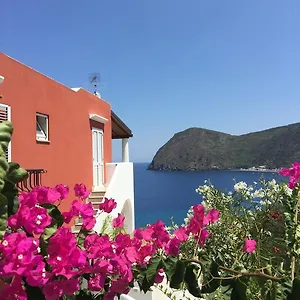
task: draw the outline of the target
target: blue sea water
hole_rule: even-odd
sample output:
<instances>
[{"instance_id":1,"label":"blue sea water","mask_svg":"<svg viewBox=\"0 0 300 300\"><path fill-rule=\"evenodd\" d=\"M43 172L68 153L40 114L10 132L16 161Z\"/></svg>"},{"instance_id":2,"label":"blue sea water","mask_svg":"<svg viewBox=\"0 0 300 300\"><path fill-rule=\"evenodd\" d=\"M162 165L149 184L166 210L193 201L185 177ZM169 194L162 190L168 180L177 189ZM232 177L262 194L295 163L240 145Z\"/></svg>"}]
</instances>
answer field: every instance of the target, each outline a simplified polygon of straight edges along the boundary
<instances>
[{"instance_id":1,"label":"blue sea water","mask_svg":"<svg viewBox=\"0 0 300 300\"><path fill-rule=\"evenodd\" d=\"M209 171L189 172L179 171L175 172L157 171L151 171L147 170L148 163L134 163L135 190L135 215L136 227L140 227L150 223L154 223L159 219L169 225L171 216L177 224L182 224L188 210L191 206L201 202L201 196L194 191L200 185L204 184L204 180L209 180L215 187L224 191L233 191L234 179L237 181L244 181L249 184L253 184L254 181L258 181L262 177L267 180L273 178L277 181L283 181L282 177L276 173L268 172L232 171Z\"/></svg>"}]
</instances>

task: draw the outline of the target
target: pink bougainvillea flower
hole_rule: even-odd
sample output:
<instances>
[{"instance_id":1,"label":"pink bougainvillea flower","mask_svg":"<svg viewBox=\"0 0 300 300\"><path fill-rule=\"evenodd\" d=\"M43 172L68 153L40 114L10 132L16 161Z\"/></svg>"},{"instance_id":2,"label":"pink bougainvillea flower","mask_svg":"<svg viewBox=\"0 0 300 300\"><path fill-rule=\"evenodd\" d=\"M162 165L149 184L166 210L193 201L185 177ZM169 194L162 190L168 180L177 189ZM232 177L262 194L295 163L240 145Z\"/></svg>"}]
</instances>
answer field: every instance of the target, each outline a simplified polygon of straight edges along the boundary
<instances>
[{"instance_id":1,"label":"pink bougainvillea flower","mask_svg":"<svg viewBox=\"0 0 300 300\"><path fill-rule=\"evenodd\" d=\"M201 246L205 246L204 245L206 241L209 237L210 235L208 231L204 228L200 230L202 231L201 232L199 236L198 237L196 236L194 237L198 240L198 244Z\"/></svg>"},{"instance_id":2,"label":"pink bougainvillea flower","mask_svg":"<svg viewBox=\"0 0 300 300\"><path fill-rule=\"evenodd\" d=\"M62 213L64 220L65 223L70 223L73 217L77 217L81 216L83 220L83 228L89 231L90 230L95 226L96 221L94 217L94 212L93 207L91 202L87 203L83 203L79 200L75 199L71 204L71 208L69 212L66 212Z\"/></svg>"},{"instance_id":3,"label":"pink bougainvillea flower","mask_svg":"<svg viewBox=\"0 0 300 300\"><path fill-rule=\"evenodd\" d=\"M80 274L80 270L84 268L87 264L87 256L86 251L80 249L77 245L77 241L73 233L71 233L70 229L66 227L60 227L56 232L49 240L49 244L47 249L48 255L47 262L51 267L52 273L57 276L62 275L68 279L72 278L76 274Z\"/></svg>"},{"instance_id":4,"label":"pink bougainvillea flower","mask_svg":"<svg viewBox=\"0 0 300 300\"><path fill-rule=\"evenodd\" d=\"M198 204L198 205L193 206L194 217L197 221L198 222L202 225L203 224L204 214L204 206L202 204Z\"/></svg>"},{"instance_id":5,"label":"pink bougainvillea flower","mask_svg":"<svg viewBox=\"0 0 300 300\"><path fill-rule=\"evenodd\" d=\"M47 226L51 224L52 218L48 215L47 210L43 207L36 205L33 207L29 207L25 205L21 204L17 213L9 217L8 222L9 226L16 230L23 226L28 233L38 235L42 234Z\"/></svg>"},{"instance_id":6,"label":"pink bougainvillea flower","mask_svg":"<svg viewBox=\"0 0 300 300\"><path fill-rule=\"evenodd\" d=\"M186 232L186 228L182 226L180 227L174 231L174 234L180 242L183 242L187 240L188 238L188 236Z\"/></svg>"},{"instance_id":7,"label":"pink bougainvillea flower","mask_svg":"<svg viewBox=\"0 0 300 300\"><path fill-rule=\"evenodd\" d=\"M17 230L17 229L21 228L22 224L22 220L19 212L20 211L20 207L16 214L10 216L7 221L7 225L13 229L13 230Z\"/></svg>"},{"instance_id":8,"label":"pink bougainvillea flower","mask_svg":"<svg viewBox=\"0 0 300 300\"><path fill-rule=\"evenodd\" d=\"M289 168L284 168L280 170L279 171L278 173L283 176L290 176L291 174L291 169Z\"/></svg>"},{"instance_id":9,"label":"pink bougainvillea flower","mask_svg":"<svg viewBox=\"0 0 300 300\"><path fill-rule=\"evenodd\" d=\"M39 206L35 206L31 208L29 208L25 206L26 207L21 207L20 211L20 215L22 219L22 224L27 232L31 234L39 235L43 233L46 227L51 224L52 218L48 215L47 210L43 207Z\"/></svg>"},{"instance_id":10,"label":"pink bougainvillea flower","mask_svg":"<svg viewBox=\"0 0 300 300\"><path fill-rule=\"evenodd\" d=\"M164 274L165 274L163 269L159 269L155 277L154 282L154 283L158 284L162 282L165 276Z\"/></svg>"},{"instance_id":11,"label":"pink bougainvillea flower","mask_svg":"<svg viewBox=\"0 0 300 300\"><path fill-rule=\"evenodd\" d=\"M62 200L66 199L68 197L69 191L69 187L62 184L57 184L59 185L56 185L54 189L60 194L60 198L58 199Z\"/></svg>"},{"instance_id":12,"label":"pink bougainvillea flower","mask_svg":"<svg viewBox=\"0 0 300 300\"><path fill-rule=\"evenodd\" d=\"M252 239L245 238L245 244L243 248L243 251L247 253L251 253L255 251L256 249L256 241Z\"/></svg>"},{"instance_id":13,"label":"pink bougainvillea flower","mask_svg":"<svg viewBox=\"0 0 300 300\"><path fill-rule=\"evenodd\" d=\"M103 300L114 300L117 295L117 293L112 292L108 292L104 294Z\"/></svg>"},{"instance_id":14,"label":"pink bougainvillea flower","mask_svg":"<svg viewBox=\"0 0 300 300\"><path fill-rule=\"evenodd\" d=\"M116 236L115 241L116 253L118 254L124 250L126 248L131 246L132 242L129 234L125 234L121 233Z\"/></svg>"},{"instance_id":15,"label":"pink bougainvillea flower","mask_svg":"<svg viewBox=\"0 0 300 300\"><path fill-rule=\"evenodd\" d=\"M113 209L115 209L117 206L117 204L114 199L110 199L106 198L105 197L104 202L103 202L99 205L99 209L102 210L107 213L111 213Z\"/></svg>"},{"instance_id":16,"label":"pink bougainvillea flower","mask_svg":"<svg viewBox=\"0 0 300 300\"><path fill-rule=\"evenodd\" d=\"M288 186L290 189L294 189L298 182L298 178L294 177L290 177L289 184L288 182Z\"/></svg>"},{"instance_id":17,"label":"pink bougainvillea flower","mask_svg":"<svg viewBox=\"0 0 300 300\"><path fill-rule=\"evenodd\" d=\"M0 244L0 252L4 257L4 258L12 255L14 252L19 241L20 241L23 239L27 238L25 232L14 232L16 233L5 234L5 235L1 243Z\"/></svg>"},{"instance_id":18,"label":"pink bougainvillea flower","mask_svg":"<svg viewBox=\"0 0 300 300\"><path fill-rule=\"evenodd\" d=\"M114 218L112 223L113 227L117 228L121 228L125 225L124 224L125 217L119 213L118 212L118 216L115 218Z\"/></svg>"},{"instance_id":19,"label":"pink bougainvillea flower","mask_svg":"<svg viewBox=\"0 0 300 300\"><path fill-rule=\"evenodd\" d=\"M147 229L141 230L141 239L145 240L146 241L151 241L152 239L152 237L154 233L154 228L150 225L145 228Z\"/></svg>"},{"instance_id":20,"label":"pink bougainvillea flower","mask_svg":"<svg viewBox=\"0 0 300 300\"><path fill-rule=\"evenodd\" d=\"M104 287L106 276L106 274L105 273L101 273L96 275L95 276L90 278L88 282L88 289L92 291L101 291Z\"/></svg>"},{"instance_id":21,"label":"pink bougainvillea flower","mask_svg":"<svg viewBox=\"0 0 300 300\"><path fill-rule=\"evenodd\" d=\"M300 177L300 163L296 162L294 162L291 168L283 168L283 169L279 171L279 174L283 176L288 176L290 177L288 187L292 189L294 189L297 184Z\"/></svg>"},{"instance_id":22,"label":"pink bougainvillea flower","mask_svg":"<svg viewBox=\"0 0 300 300\"><path fill-rule=\"evenodd\" d=\"M138 255L137 251L135 247L127 247L123 250L125 251L125 255L128 261L132 262L130 263L135 263L137 261Z\"/></svg>"},{"instance_id":23,"label":"pink bougainvillea flower","mask_svg":"<svg viewBox=\"0 0 300 300\"><path fill-rule=\"evenodd\" d=\"M91 234L86 237L84 242L84 246L87 252L88 258L93 259L99 257L103 257L110 258L114 256L114 251L112 247L112 243L107 235L100 236L97 234Z\"/></svg>"},{"instance_id":24,"label":"pink bougainvillea flower","mask_svg":"<svg viewBox=\"0 0 300 300\"><path fill-rule=\"evenodd\" d=\"M96 220L94 217L94 210L91 202L90 202L86 204L85 203L81 206L80 215L83 219L83 228L89 231L90 230L95 226Z\"/></svg>"},{"instance_id":25,"label":"pink bougainvillea flower","mask_svg":"<svg viewBox=\"0 0 300 300\"><path fill-rule=\"evenodd\" d=\"M142 234L143 230L140 228L136 228L133 233L134 237L139 240L142 240L143 239L143 235Z\"/></svg>"},{"instance_id":26,"label":"pink bougainvillea flower","mask_svg":"<svg viewBox=\"0 0 300 300\"><path fill-rule=\"evenodd\" d=\"M1 292L1 299L16 300L27 300L27 294L24 289L22 284L22 280L21 277L17 276L15 276L10 284L5 284L2 289Z\"/></svg>"},{"instance_id":27,"label":"pink bougainvillea flower","mask_svg":"<svg viewBox=\"0 0 300 300\"><path fill-rule=\"evenodd\" d=\"M45 285L48 281L50 277L51 274L47 273L45 269L46 264L42 261L40 261L35 268L29 271L29 273L26 278L27 283L32 286L37 287L41 287Z\"/></svg>"},{"instance_id":28,"label":"pink bougainvillea flower","mask_svg":"<svg viewBox=\"0 0 300 300\"><path fill-rule=\"evenodd\" d=\"M138 257L137 262L142 265L145 265L149 263L152 255L155 253L155 248L150 244L146 244L142 246L141 246L138 252L137 251Z\"/></svg>"},{"instance_id":29,"label":"pink bougainvillea flower","mask_svg":"<svg viewBox=\"0 0 300 300\"><path fill-rule=\"evenodd\" d=\"M1 257L0 264L0 274L8 278L15 275L22 276L27 276L30 271L36 268L36 267L43 259L42 255L37 254L40 252L39 245L39 240L32 237L28 237L24 234L20 233L13 233L5 236L5 237L1 244L0 253Z\"/></svg>"},{"instance_id":30,"label":"pink bougainvillea flower","mask_svg":"<svg viewBox=\"0 0 300 300\"><path fill-rule=\"evenodd\" d=\"M187 228L186 230L187 234L193 233L191 234L197 235L200 231L202 227L201 223L198 222L194 216L193 217L192 216L188 225L187 224Z\"/></svg>"},{"instance_id":31,"label":"pink bougainvillea flower","mask_svg":"<svg viewBox=\"0 0 300 300\"><path fill-rule=\"evenodd\" d=\"M88 218L83 218L83 223L82 227L86 230L89 231L93 229L96 223L96 219L93 217L86 217Z\"/></svg>"},{"instance_id":32,"label":"pink bougainvillea flower","mask_svg":"<svg viewBox=\"0 0 300 300\"><path fill-rule=\"evenodd\" d=\"M110 263L105 260L101 259L96 259L98 260L94 260L93 268L92 269L93 273L98 273L105 274L111 271L112 269L112 267Z\"/></svg>"},{"instance_id":33,"label":"pink bougainvillea flower","mask_svg":"<svg viewBox=\"0 0 300 300\"><path fill-rule=\"evenodd\" d=\"M62 295L62 290L60 286L60 282L58 281L50 281L43 287L42 291L44 295L46 300L58 300Z\"/></svg>"},{"instance_id":34,"label":"pink bougainvillea flower","mask_svg":"<svg viewBox=\"0 0 300 300\"><path fill-rule=\"evenodd\" d=\"M73 279L65 280L61 280L59 283L63 295L72 296L73 296L73 294L79 290L79 282L80 278L75 278Z\"/></svg>"},{"instance_id":35,"label":"pink bougainvillea flower","mask_svg":"<svg viewBox=\"0 0 300 300\"><path fill-rule=\"evenodd\" d=\"M204 218L203 221L203 225L206 225L214 223L218 221L219 219L219 211L215 209L211 209Z\"/></svg>"},{"instance_id":36,"label":"pink bougainvillea flower","mask_svg":"<svg viewBox=\"0 0 300 300\"><path fill-rule=\"evenodd\" d=\"M88 283L88 288L90 291L94 291L96 292L101 291L104 287L106 276L106 274L105 273L102 273L98 274L93 277L91 277Z\"/></svg>"},{"instance_id":37,"label":"pink bougainvillea flower","mask_svg":"<svg viewBox=\"0 0 300 300\"><path fill-rule=\"evenodd\" d=\"M169 242L170 238L170 236L168 232L165 227L165 224L161 221L160 220L155 223L149 226L152 228L153 232L151 236L151 239L156 249L162 248Z\"/></svg>"},{"instance_id":38,"label":"pink bougainvillea flower","mask_svg":"<svg viewBox=\"0 0 300 300\"><path fill-rule=\"evenodd\" d=\"M174 238L170 239L168 243L165 247L165 251L167 255L177 256L179 254L180 248L179 250L180 242L175 236Z\"/></svg>"},{"instance_id":39,"label":"pink bougainvillea flower","mask_svg":"<svg viewBox=\"0 0 300 300\"><path fill-rule=\"evenodd\" d=\"M69 223L70 223L73 217L78 217L80 215L80 211L82 206L82 202L76 199L71 204L71 208L69 212L63 212L62 214L64 218L64 222L68 224Z\"/></svg>"},{"instance_id":40,"label":"pink bougainvillea flower","mask_svg":"<svg viewBox=\"0 0 300 300\"><path fill-rule=\"evenodd\" d=\"M89 189L88 191L85 185L81 183L82 184L75 184L74 189L76 198L77 197L83 199L87 199L89 197L90 193Z\"/></svg>"},{"instance_id":41,"label":"pink bougainvillea flower","mask_svg":"<svg viewBox=\"0 0 300 300\"><path fill-rule=\"evenodd\" d=\"M37 202L38 204L49 203L53 204L60 199L61 196L59 192L55 189L48 187L40 186L36 186L38 187L34 187L32 191L34 193L36 193L37 198Z\"/></svg>"},{"instance_id":42,"label":"pink bougainvillea flower","mask_svg":"<svg viewBox=\"0 0 300 300\"><path fill-rule=\"evenodd\" d=\"M72 296L73 294L79 290L79 278L75 279L65 280L61 280L49 281L43 288L43 294L45 295L45 299L48 300L57 300L61 298L61 296L65 295Z\"/></svg>"},{"instance_id":43,"label":"pink bougainvillea flower","mask_svg":"<svg viewBox=\"0 0 300 300\"><path fill-rule=\"evenodd\" d=\"M35 206L38 202L37 196L37 192L32 191L30 192L22 192L19 196L18 198L21 205L25 205L29 207L31 207Z\"/></svg>"},{"instance_id":44,"label":"pink bougainvillea flower","mask_svg":"<svg viewBox=\"0 0 300 300\"><path fill-rule=\"evenodd\" d=\"M110 260L111 266L112 264L112 269L111 273L114 275L120 275L122 279L127 281L127 283L131 282L133 280L132 265L126 258L126 256L122 254L119 254Z\"/></svg>"},{"instance_id":45,"label":"pink bougainvillea flower","mask_svg":"<svg viewBox=\"0 0 300 300\"><path fill-rule=\"evenodd\" d=\"M116 280L112 280L111 286L110 288L110 292L112 293L123 294L127 294L129 291L128 283L130 283L127 280L121 277L122 278L120 278ZM104 299L106 299L105 297Z\"/></svg>"}]
</instances>

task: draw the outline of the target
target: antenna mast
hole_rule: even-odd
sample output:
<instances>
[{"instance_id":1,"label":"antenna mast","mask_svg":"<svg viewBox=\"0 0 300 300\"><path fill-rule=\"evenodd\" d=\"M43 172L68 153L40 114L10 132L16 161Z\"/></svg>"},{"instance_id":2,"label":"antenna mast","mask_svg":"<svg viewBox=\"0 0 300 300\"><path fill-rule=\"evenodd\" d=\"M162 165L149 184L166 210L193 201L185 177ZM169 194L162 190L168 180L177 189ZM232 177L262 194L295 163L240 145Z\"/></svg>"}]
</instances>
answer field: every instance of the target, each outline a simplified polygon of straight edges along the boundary
<instances>
[{"instance_id":1,"label":"antenna mast","mask_svg":"<svg viewBox=\"0 0 300 300\"><path fill-rule=\"evenodd\" d=\"M95 96L99 96L98 88L100 81L100 74L98 73L91 73L89 77L89 81L92 86L93 92L93 93Z\"/></svg>"}]
</instances>

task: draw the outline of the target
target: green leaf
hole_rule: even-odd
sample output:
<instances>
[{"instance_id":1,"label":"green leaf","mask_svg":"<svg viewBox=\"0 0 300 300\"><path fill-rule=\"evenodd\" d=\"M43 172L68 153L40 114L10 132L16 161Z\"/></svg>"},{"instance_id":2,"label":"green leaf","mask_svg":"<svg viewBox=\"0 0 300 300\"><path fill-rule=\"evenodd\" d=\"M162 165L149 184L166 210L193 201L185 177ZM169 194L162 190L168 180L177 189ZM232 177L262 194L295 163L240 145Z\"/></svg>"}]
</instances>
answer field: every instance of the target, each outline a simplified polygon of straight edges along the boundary
<instances>
[{"instance_id":1,"label":"green leaf","mask_svg":"<svg viewBox=\"0 0 300 300\"><path fill-rule=\"evenodd\" d=\"M0 192L1 192L4 186L5 182L5 180L9 167L8 163L6 159L6 153L5 153L8 147L9 142L10 142L13 130L13 128L11 122L7 121L0 123Z\"/></svg>"},{"instance_id":2,"label":"green leaf","mask_svg":"<svg viewBox=\"0 0 300 300\"><path fill-rule=\"evenodd\" d=\"M295 234L295 238L300 238L300 225L299 223L296 227Z\"/></svg>"},{"instance_id":3,"label":"green leaf","mask_svg":"<svg viewBox=\"0 0 300 300\"><path fill-rule=\"evenodd\" d=\"M185 272L186 266L187 263L180 260L178 260L176 264L175 272L171 278L170 285L170 287L176 289L180 289L183 281L184 281Z\"/></svg>"},{"instance_id":4,"label":"green leaf","mask_svg":"<svg viewBox=\"0 0 300 300\"><path fill-rule=\"evenodd\" d=\"M177 264L178 258L173 256L168 256L166 260L163 262L164 270L164 271L166 274L168 281L171 281L171 279L174 274L176 270L176 266Z\"/></svg>"},{"instance_id":5,"label":"green leaf","mask_svg":"<svg viewBox=\"0 0 300 300\"><path fill-rule=\"evenodd\" d=\"M50 223L52 224L51 225L45 228L45 229L41 237L46 241L47 240L53 235L54 235L57 230L58 229L57 224Z\"/></svg>"},{"instance_id":6,"label":"green leaf","mask_svg":"<svg viewBox=\"0 0 300 300\"><path fill-rule=\"evenodd\" d=\"M28 173L25 169L21 168L19 164L12 162L10 162L9 165L9 170L8 168L6 179L14 183L17 183L22 181L27 178L28 178Z\"/></svg>"},{"instance_id":7,"label":"green leaf","mask_svg":"<svg viewBox=\"0 0 300 300\"><path fill-rule=\"evenodd\" d=\"M19 205L18 194L18 190L15 184L9 181L5 180L5 184L3 190L2 189L2 194L7 198L8 206L8 217L16 213L18 209Z\"/></svg>"},{"instance_id":8,"label":"green leaf","mask_svg":"<svg viewBox=\"0 0 300 300\"><path fill-rule=\"evenodd\" d=\"M52 217L52 221L50 225L47 227L45 229L41 237L46 241L47 240L54 234L59 227L61 227L64 222L64 219L61 213L57 207L57 206L47 203L43 203L45 204L41 204L41 206L47 209L47 213Z\"/></svg>"},{"instance_id":9,"label":"green leaf","mask_svg":"<svg viewBox=\"0 0 300 300\"><path fill-rule=\"evenodd\" d=\"M236 282L235 288L237 292L238 298L240 300L247 300L247 285L248 279L242 278L244 279L237 279Z\"/></svg>"},{"instance_id":10,"label":"green leaf","mask_svg":"<svg viewBox=\"0 0 300 300\"><path fill-rule=\"evenodd\" d=\"M288 297L287 300L297 300L299 299L300 291L300 280L297 276L293 281L293 283L291 293Z\"/></svg>"},{"instance_id":11,"label":"green leaf","mask_svg":"<svg viewBox=\"0 0 300 300\"><path fill-rule=\"evenodd\" d=\"M145 293L148 291L149 291L153 284L152 284L147 280L147 276L145 275L140 286L141 290Z\"/></svg>"},{"instance_id":12,"label":"green leaf","mask_svg":"<svg viewBox=\"0 0 300 300\"><path fill-rule=\"evenodd\" d=\"M212 261L210 266L209 270L204 270L203 275L204 281L204 285L201 291L203 293L211 293L215 291L220 285L220 280L216 279L213 278L215 277L219 277L218 268L218 264L214 261Z\"/></svg>"},{"instance_id":13,"label":"green leaf","mask_svg":"<svg viewBox=\"0 0 300 300\"><path fill-rule=\"evenodd\" d=\"M96 299L96 295L94 298L94 296L91 291L90 291L87 289L83 289L79 291L74 298L74 300L76 299L77 300L82 300L103 299L101 298L97 298L101 296L102 298L102 295L99 295Z\"/></svg>"},{"instance_id":14,"label":"green leaf","mask_svg":"<svg viewBox=\"0 0 300 300\"><path fill-rule=\"evenodd\" d=\"M247 286L246 282L248 282L248 279L242 278L244 279L239 279L239 278L235 280L232 286L231 298L229 299L234 300L248 300L247 295Z\"/></svg>"},{"instance_id":15,"label":"green leaf","mask_svg":"<svg viewBox=\"0 0 300 300\"><path fill-rule=\"evenodd\" d=\"M57 221L57 223L58 227L62 226L62 225L64 222L64 218L61 213L57 206L49 203L45 203L40 205L45 208L46 208L48 213L51 217Z\"/></svg>"},{"instance_id":16,"label":"green leaf","mask_svg":"<svg viewBox=\"0 0 300 300\"><path fill-rule=\"evenodd\" d=\"M7 199L4 195L0 193L0 239L1 241L3 237L6 230L7 224L8 213L7 212L8 208L7 207Z\"/></svg>"},{"instance_id":17,"label":"green leaf","mask_svg":"<svg viewBox=\"0 0 300 300\"><path fill-rule=\"evenodd\" d=\"M83 229L82 230L81 228L80 233L77 238L78 246L82 249L84 249L84 242L86 237L90 234L91 234L91 232Z\"/></svg>"},{"instance_id":18,"label":"green leaf","mask_svg":"<svg viewBox=\"0 0 300 300\"><path fill-rule=\"evenodd\" d=\"M160 257L154 257L151 261L149 265L147 266L146 273L146 278L149 283L154 282L154 279L162 263L162 261Z\"/></svg>"},{"instance_id":19,"label":"green leaf","mask_svg":"<svg viewBox=\"0 0 300 300\"><path fill-rule=\"evenodd\" d=\"M231 294L230 300L239 300L238 294L236 289L234 288L233 287Z\"/></svg>"},{"instance_id":20,"label":"green leaf","mask_svg":"<svg viewBox=\"0 0 300 300\"><path fill-rule=\"evenodd\" d=\"M42 289L38 287L33 287L29 285L25 282L24 287L26 288L26 292L28 299L41 300L45 300L45 297L43 293L42 294Z\"/></svg>"},{"instance_id":21,"label":"green leaf","mask_svg":"<svg viewBox=\"0 0 300 300\"><path fill-rule=\"evenodd\" d=\"M200 270L200 266L193 263L191 263L186 267L186 271L184 276L184 280L186 284L188 290L190 294L191 294L195 297L200 297L201 295L201 290L198 284L198 278Z\"/></svg>"}]
</instances>

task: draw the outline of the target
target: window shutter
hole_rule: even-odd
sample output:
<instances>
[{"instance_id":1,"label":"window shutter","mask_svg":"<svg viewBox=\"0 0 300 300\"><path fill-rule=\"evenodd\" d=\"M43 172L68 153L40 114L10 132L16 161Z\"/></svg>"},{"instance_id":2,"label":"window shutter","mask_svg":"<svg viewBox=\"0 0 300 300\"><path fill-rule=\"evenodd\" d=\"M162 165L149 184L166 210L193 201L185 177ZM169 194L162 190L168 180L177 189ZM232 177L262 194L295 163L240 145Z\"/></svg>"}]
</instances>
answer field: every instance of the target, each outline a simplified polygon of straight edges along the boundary
<instances>
[{"instance_id":1,"label":"window shutter","mask_svg":"<svg viewBox=\"0 0 300 300\"><path fill-rule=\"evenodd\" d=\"M10 113L10 106L6 105L0 104L0 123L4 121L10 121L11 118ZM8 162L11 161L11 143L10 143L7 150L6 151L6 158Z\"/></svg>"}]
</instances>

